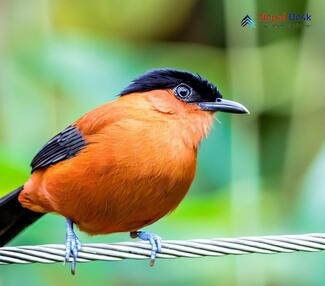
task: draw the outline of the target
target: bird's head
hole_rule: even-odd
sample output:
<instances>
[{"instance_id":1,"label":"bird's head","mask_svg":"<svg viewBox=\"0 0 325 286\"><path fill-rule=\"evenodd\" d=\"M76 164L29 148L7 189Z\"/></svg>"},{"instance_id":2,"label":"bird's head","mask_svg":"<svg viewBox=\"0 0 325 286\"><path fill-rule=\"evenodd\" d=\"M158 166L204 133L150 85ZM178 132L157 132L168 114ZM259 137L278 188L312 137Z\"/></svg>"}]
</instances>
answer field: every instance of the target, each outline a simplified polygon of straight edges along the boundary
<instances>
[{"instance_id":1,"label":"bird's head","mask_svg":"<svg viewBox=\"0 0 325 286\"><path fill-rule=\"evenodd\" d=\"M170 69L154 69L144 74L131 82L131 84L124 89L119 95L122 96L133 93L145 92L157 90L163 90L167 91L166 96L171 95L179 101L180 101L186 105L194 106L201 110L210 112L216 112L218 111L232 113L244 114L250 112L242 104L232 101L223 99L223 98L217 87L206 79L197 74L192 73L180 70Z\"/></svg>"},{"instance_id":2,"label":"bird's head","mask_svg":"<svg viewBox=\"0 0 325 286\"><path fill-rule=\"evenodd\" d=\"M218 111L225 112L242 114L249 113L247 109L242 105L233 101L223 99L221 94L215 85L199 75L180 70L170 69L155 69L144 74L131 82L120 94L120 98L127 106L128 115L132 113L132 118L143 119L147 122L156 122L159 124L160 132L163 132L161 122L167 123L167 128L168 136L161 136L161 138L181 138L182 141L194 151L202 139L208 135L212 125L213 114Z\"/></svg>"}]
</instances>

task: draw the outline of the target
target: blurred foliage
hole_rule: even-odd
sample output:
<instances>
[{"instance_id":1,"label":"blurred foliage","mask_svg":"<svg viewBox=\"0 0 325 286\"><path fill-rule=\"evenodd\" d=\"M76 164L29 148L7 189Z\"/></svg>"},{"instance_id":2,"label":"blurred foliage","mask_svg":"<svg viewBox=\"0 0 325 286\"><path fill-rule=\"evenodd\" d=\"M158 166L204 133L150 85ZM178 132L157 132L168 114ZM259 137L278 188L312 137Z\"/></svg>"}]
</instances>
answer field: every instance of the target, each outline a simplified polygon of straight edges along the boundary
<instances>
[{"instance_id":1,"label":"blurred foliage","mask_svg":"<svg viewBox=\"0 0 325 286\"><path fill-rule=\"evenodd\" d=\"M325 66L325 43L324 36L325 3L318 1L264 1L162 0L92 1L6 0L0 3L0 194L3 195L23 183L29 176L29 163L34 154L48 139L91 108L111 100L131 79L149 69L157 67L174 67L200 73L216 83L226 98L234 98L249 107L251 115L247 117L219 114L210 137L201 146L196 179L187 198L173 214L149 227L167 239L305 232L322 232L324 227L323 203L325 199L323 174L325 170L325 101L323 93ZM79 265L77 277L71 277L67 268L60 265L0 266L0 285L107 285L323 285L325 281L323 267L325 260L321 254L291 254L271 256L263 255L201 259L186 259L159 261L154 269L149 269L147 261L102 262ZM64 241L64 222L60 216L48 215L11 242L17 244L59 243ZM311 26L294 28L265 28L258 24L254 29L240 27L240 21L247 13L257 21L260 12L279 14L286 12L307 13L312 15ZM81 234L81 239L88 242L121 241L128 239L128 234L94 237Z\"/></svg>"}]
</instances>

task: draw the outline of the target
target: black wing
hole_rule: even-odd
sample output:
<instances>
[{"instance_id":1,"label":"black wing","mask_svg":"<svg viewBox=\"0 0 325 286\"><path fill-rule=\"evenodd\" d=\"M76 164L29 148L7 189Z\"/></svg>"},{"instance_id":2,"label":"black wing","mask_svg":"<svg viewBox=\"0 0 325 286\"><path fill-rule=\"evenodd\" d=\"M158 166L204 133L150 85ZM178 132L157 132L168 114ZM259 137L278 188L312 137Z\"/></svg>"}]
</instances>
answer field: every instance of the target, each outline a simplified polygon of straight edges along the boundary
<instances>
[{"instance_id":1,"label":"black wing","mask_svg":"<svg viewBox=\"0 0 325 286\"><path fill-rule=\"evenodd\" d=\"M63 160L65 160L74 156L83 148L86 146L86 142L83 136L76 126L71 125L65 129L60 133L54 137L45 145L41 149L34 158L31 163L32 171L33 172L38 169L50 166Z\"/></svg>"}]
</instances>

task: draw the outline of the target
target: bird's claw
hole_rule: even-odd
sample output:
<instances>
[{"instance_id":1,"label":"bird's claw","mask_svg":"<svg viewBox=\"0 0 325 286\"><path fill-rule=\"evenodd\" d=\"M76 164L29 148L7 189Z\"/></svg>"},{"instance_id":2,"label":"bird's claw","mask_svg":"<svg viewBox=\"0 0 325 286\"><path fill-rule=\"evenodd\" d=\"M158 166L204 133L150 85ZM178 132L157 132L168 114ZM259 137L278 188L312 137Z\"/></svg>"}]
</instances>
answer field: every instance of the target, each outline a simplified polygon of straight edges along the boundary
<instances>
[{"instance_id":1,"label":"bird's claw","mask_svg":"<svg viewBox=\"0 0 325 286\"><path fill-rule=\"evenodd\" d=\"M78 252L81 248L81 244L77 236L73 233L74 234L68 234L66 239L66 243L65 256L64 263L69 262L71 257L72 260L71 263L71 273L74 274L75 274L77 258L78 256Z\"/></svg>"},{"instance_id":2,"label":"bird's claw","mask_svg":"<svg viewBox=\"0 0 325 286\"><path fill-rule=\"evenodd\" d=\"M157 255L157 253L161 252L161 247L162 249L161 242L161 237L156 234L150 232L142 231L137 231L135 232L131 232L130 234L132 238L138 237L139 238L146 241L149 241L150 244L152 248L151 249L150 260L150 264L151 268L155 263L155 259Z\"/></svg>"},{"instance_id":3,"label":"bird's claw","mask_svg":"<svg viewBox=\"0 0 325 286\"><path fill-rule=\"evenodd\" d=\"M69 262L71 257L71 272L74 276L76 270L76 266L78 254L78 252L81 248L81 243L80 241L74 232L73 229L68 227L67 232L65 246L66 246L65 250L65 254L64 263Z\"/></svg>"}]
</instances>

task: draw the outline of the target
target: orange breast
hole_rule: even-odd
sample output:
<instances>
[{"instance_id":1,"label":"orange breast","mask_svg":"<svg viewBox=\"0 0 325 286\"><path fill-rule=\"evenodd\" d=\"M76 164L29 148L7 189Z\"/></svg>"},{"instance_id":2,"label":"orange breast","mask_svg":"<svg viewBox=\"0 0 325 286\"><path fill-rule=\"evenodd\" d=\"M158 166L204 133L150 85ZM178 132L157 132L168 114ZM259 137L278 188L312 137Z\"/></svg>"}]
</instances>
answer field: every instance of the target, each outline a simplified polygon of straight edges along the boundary
<instances>
[{"instance_id":1,"label":"orange breast","mask_svg":"<svg viewBox=\"0 0 325 286\"><path fill-rule=\"evenodd\" d=\"M119 109L119 115L107 121L99 118L97 122L102 122L102 126L94 132L87 132L86 124L84 118L77 122L84 131L86 139L89 143L77 156L46 169L34 172L19 198L23 205L36 211L49 212L55 212L72 219L83 230L91 234L100 234L116 232L134 231L152 223L176 208L187 192L191 184L195 174L197 149L195 144L188 144L187 131L193 132L193 126L184 126L184 115L180 118L173 116L169 117L154 110L150 101L145 100L142 107L149 113L147 117L139 113L139 108ZM109 104L108 108L112 112L117 108ZM122 110L128 111L123 116Z\"/></svg>"}]
</instances>

